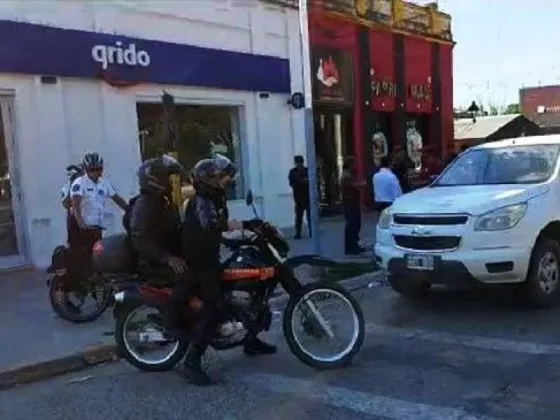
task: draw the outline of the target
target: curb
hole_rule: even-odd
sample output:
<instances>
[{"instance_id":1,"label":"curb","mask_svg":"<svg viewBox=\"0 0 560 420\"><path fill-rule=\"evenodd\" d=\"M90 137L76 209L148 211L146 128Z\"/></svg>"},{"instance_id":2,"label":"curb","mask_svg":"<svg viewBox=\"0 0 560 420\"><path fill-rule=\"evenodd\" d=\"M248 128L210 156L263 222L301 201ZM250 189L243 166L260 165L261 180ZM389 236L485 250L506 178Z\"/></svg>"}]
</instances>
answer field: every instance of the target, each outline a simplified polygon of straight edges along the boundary
<instances>
[{"instance_id":1,"label":"curb","mask_svg":"<svg viewBox=\"0 0 560 420\"><path fill-rule=\"evenodd\" d=\"M0 373L0 390L6 390L20 385L43 380L60 375L85 369L89 367L104 363L117 361L116 346L112 344L92 347L76 354L17 368Z\"/></svg>"}]
</instances>

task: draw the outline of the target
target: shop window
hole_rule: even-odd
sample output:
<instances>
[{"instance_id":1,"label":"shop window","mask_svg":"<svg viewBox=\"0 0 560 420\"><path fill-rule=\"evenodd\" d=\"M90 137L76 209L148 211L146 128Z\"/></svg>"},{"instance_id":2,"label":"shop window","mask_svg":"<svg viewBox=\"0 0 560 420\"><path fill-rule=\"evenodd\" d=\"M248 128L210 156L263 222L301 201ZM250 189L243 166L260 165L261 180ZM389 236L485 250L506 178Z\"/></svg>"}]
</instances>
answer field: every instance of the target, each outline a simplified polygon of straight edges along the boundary
<instances>
[{"instance_id":1,"label":"shop window","mask_svg":"<svg viewBox=\"0 0 560 420\"><path fill-rule=\"evenodd\" d=\"M239 133L239 108L228 106L184 105L176 104L175 119L177 126L177 137L173 152L177 153L179 161L183 164L186 170L190 171L199 160L211 157L219 153L231 159L238 166L238 176L228 190L228 199L241 199L244 195L244 186L242 156L242 150ZM140 147L142 160L156 156L165 146L164 135L165 131L162 123L163 109L162 104L144 103L137 103L137 111L139 126Z\"/></svg>"}]
</instances>

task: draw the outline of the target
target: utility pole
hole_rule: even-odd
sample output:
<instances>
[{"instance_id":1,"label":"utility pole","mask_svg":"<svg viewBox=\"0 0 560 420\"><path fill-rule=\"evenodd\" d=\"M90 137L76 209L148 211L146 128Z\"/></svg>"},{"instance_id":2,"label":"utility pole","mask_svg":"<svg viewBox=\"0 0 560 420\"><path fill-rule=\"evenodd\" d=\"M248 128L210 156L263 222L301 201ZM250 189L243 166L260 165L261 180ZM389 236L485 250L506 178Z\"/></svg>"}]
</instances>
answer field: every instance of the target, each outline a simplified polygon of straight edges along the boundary
<instances>
[{"instance_id":1,"label":"utility pole","mask_svg":"<svg viewBox=\"0 0 560 420\"><path fill-rule=\"evenodd\" d=\"M300 43L301 47L302 70L305 104L304 113L305 129L306 157L308 170L310 205L309 209L310 215L313 249L313 253L321 255L320 229L319 216L319 204L317 174L314 132L312 86L312 77L310 65L310 48L308 24L308 15L307 0L299 0L298 10L299 14Z\"/></svg>"}]
</instances>

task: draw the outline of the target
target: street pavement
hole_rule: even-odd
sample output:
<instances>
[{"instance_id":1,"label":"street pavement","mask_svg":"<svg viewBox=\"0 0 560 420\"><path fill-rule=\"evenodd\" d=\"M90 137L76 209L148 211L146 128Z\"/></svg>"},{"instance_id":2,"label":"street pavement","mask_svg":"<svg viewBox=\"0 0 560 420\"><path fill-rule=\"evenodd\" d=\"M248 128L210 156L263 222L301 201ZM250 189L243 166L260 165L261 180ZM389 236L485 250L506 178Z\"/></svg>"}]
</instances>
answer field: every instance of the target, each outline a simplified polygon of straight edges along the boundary
<instances>
[{"instance_id":1,"label":"street pavement","mask_svg":"<svg viewBox=\"0 0 560 420\"><path fill-rule=\"evenodd\" d=\"M0 351L0 372L72 355L78 352L101 345L115 343L112 334L114 322L110 313L106 313L98 320L92 323L76 325L61 319L52 311L47 296L48 291L45 281L45 274L43 270L30 271L24 271L0 274L0 306L2 314L0 318L0 331L5 340L10 342L9 346L4 346ZM321 234L322 250L325 256L339 260L344 259L342 240L343 236L343 221L339 218L323 221L321 225ZM295 241L290 239L293 255L313 253L312 242L308 239ZM367 215L364 220L363 237L371 244L374 233L374 219ZM311 274L305 268L296 273L305 281ZM370 261L372 256L366 256Z\"/></svg>"},{"instance_id":2,"label":"street pavement","mask_svg":"<svg viewBox=\"0 0 560 420\"><path fill-rule=\"evenodd\" d=\"M411 302L404 300L387 287L381 276L368 288L360 288L354 292L364 309L368 332L364 346L354 365L344 370L317 372L302 365L288 351L280 331L278 313L268 338L279 344L279 354L250 360L238 349L212 355L212 372L220 381L221 385L202 389L192 386L176 371L157 374L141 373L123 362L87 370L73 375L0 392L0 418L4 420L26 420L32 418L46 420L83 419L206 419L374 419L425 420L560 419L558 392L560 381L560 338L557 332L560 321L560 309L535 310L524 307L512 294L504 291L436 291L423 301Z\"/></svg>"}]
</instances>

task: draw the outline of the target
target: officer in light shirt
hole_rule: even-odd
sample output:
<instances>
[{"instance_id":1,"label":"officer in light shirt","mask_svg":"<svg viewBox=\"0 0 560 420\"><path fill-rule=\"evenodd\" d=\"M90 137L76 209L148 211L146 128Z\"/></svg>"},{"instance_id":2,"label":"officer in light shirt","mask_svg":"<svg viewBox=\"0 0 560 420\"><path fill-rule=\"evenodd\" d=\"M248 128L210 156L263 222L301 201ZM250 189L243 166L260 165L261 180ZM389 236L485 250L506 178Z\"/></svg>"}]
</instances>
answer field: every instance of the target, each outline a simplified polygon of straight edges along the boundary
<instances>
[{"instance_id":1,"label":"officer in light shirt","mask_svg":"<svg viewBox=\"0 0 560 420\"><path fill-rule=\"evenodd\" d=\"M116 193L115 189L107 180L102 177L103 171L103 158L97 153L87 153L84 158L82 164L85 174L77 178L72 184L70 192L72 211L76 219L79 228L76 237L76 243L71 245L77 252L73 253L78 261L74 261L78 267L82 267L85 271L91 265L91 257L93 245L102 237L101 231L105 227L105 215L107 204L109 198L125 212L128 207L126 201ZM84 271L80 275L85 275Z\"/></svg>"}]
</instances>

